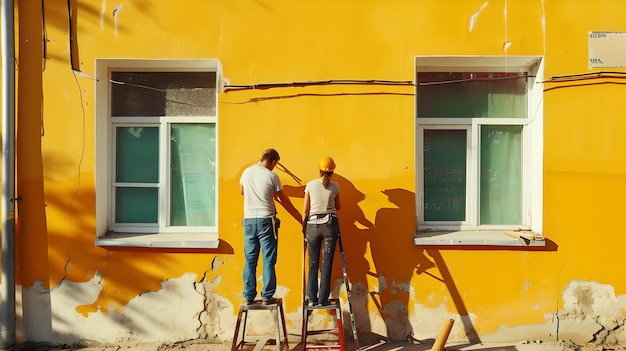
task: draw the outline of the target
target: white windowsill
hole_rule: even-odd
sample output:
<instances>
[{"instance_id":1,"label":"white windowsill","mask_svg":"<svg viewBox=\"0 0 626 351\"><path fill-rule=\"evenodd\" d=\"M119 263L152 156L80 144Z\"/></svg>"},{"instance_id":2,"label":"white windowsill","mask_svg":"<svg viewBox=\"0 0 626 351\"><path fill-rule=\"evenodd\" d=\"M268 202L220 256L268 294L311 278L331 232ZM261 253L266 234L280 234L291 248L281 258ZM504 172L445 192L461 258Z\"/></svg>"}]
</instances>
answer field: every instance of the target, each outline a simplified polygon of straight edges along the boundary
<instances>
[{"instance_id":1,"label":"white windowsill","mask_svg":"<svg viewBox=\"0 0 626 351\"><path fill-rule=\"evenodd\" d=\"M110 233L96 238L95 245L101 247L141 247L164 248L195 248L216 249L219 245L219 239L217 233L197 233L191 234L187 233L165 234Z\"/></svg>"},{"instance_id":2,"label":"white windowsill","mask_svg":"<svg viewBox=\"0 0 626 351\"><path fill-rule=\"evenodd\" d=\"M542 234L526 232L525 235L514 235L519 232L495 230L484 231L428 231L416 233L414 237L414 244L420 246L471 246L520 246L524 247L535 246L541 247L547 245ZM528 233L531 234L532 239L528 239Z\"/></svg>"}]
</instances>

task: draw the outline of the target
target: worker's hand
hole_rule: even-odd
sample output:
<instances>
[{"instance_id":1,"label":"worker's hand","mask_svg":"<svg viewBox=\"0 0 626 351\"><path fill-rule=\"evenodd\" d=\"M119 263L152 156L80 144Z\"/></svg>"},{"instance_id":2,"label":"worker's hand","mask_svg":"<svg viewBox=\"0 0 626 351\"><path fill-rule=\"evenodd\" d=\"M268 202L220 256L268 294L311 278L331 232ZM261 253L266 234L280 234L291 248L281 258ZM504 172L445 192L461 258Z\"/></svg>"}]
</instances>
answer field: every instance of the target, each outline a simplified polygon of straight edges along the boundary
<instances>
[{"instance_id":1,"label":"worker's hand","mask_svg":"<svg viewBox=\"0 0 626 351\"><path fill-rule=\"evenodd\" d=\"M276 229L279 229L281 224L281 220L279 218L275 216L274 219L274 224Z\"/></svg>"}]
</instances>

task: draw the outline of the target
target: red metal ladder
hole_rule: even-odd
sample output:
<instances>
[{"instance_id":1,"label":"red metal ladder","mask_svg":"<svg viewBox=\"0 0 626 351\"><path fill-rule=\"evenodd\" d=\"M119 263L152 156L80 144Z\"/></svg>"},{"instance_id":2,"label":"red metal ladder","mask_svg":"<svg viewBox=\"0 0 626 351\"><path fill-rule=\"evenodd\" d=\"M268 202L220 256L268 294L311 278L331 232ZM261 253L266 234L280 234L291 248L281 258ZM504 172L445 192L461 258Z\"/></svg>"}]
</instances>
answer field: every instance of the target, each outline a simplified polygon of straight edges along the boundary
<instances>
[{"instance_id":1,"label":"red metal ladder","mask_svg":"<svg viewBox=\"0 0 626 351\"><path fill-rule=\"evenodd\" d=\"M310 306L306 300L303 309L302 341L304 351L311 350L335 350L346 351L344 334L342 320L342 313L339 299L329 299L330 305L316 305ZM314 310L321 310L330 312L332 316L336 318L336 328L309 330L308 320ZM309 344L307 341L308 336L313 335L318 335L321 334L336 334L338 337L338 344Z\"/></svg>"}]
</instances>

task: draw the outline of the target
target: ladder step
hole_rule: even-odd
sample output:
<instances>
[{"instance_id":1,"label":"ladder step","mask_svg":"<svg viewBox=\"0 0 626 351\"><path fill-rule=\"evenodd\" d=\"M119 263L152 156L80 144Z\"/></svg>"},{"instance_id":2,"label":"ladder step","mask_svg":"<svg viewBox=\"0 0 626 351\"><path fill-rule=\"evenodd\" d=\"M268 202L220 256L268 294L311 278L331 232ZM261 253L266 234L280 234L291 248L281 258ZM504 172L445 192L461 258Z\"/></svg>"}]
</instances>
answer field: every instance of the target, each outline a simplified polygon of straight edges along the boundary
<instances>
[{"instance_id":1,"label":"ladder step","mask_svg":"<svg viewBox=\"0 0 626 351\"><path fill-rule=\"evenodd\" d=\"M271 339L267 338L263 338L257 341L256 345L252 351L262 351L265 346L269 341Z\"/></svg>"},{"instance_id":2,"label":"ladder step","mask_svg":"<svg viewBox=\"0 0 626 351\"><path fill-rule=\"evenodd\" d=\"M332 329L314 330L309 330L307 331L307 335L311 335L330 334L339 334L339 330L336 328Z\"/></svg>"},{"instance_id":3,"label":"ladder step","mask_svg":"<svg viewBox=\"0 0 626 351\"><path fill-rule=\"evenodd\" d=\"M305 345L305 350L320 349L333 349L346 350L340 345L307 345L306 347Z\"/></svg>"}]
</instances>

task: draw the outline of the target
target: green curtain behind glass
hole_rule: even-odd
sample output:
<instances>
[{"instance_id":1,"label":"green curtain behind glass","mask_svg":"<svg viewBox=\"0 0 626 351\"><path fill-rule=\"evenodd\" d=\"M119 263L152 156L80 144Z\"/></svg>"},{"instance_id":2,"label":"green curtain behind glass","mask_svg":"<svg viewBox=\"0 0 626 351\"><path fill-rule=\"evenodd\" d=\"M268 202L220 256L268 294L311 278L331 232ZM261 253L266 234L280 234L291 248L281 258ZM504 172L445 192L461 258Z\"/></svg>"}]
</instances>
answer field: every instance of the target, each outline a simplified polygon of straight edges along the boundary
<instances>
[{"instance_id":1,"label":"green curtain behind glass","mask_svg":"<svg viewBox=\"0 0 626 351\"><path fill-rule=\"evenodd\" d=\"M481 126L480 182L480 224L520 224L522 210L521 196L522 154L521 148L522 126Z\"/></svg>"},{"instance_id":2,"label":"green curtain behind glass","mask_svg":"<svg viewBox=\"0 0 626 351\"><path fill-rule=\"evenodd\" d=\"M170 166L171 174L171 206L170 221L172 226L216 226L216 191L215 187L216 181L216 153L215 146L216 136L214 124L172 124L171 131L171 162Z\"/></svg>"},{"instance_id":3,"label":"green curtain behind glass","mask_svg":"<svg viewBox=\"0 0 626 351\"><path fill-rule=\"evenodd\" d=\"M526 76L522 74L504 73L480 73L478 77L473 73L454 72L450 73L440 72L435 73L429 72L420 72L418 76L417 113L418 118L472 118L476 117L489 118L493 117L526 118L527 114Z\"/></svg>"}]
</instances>

